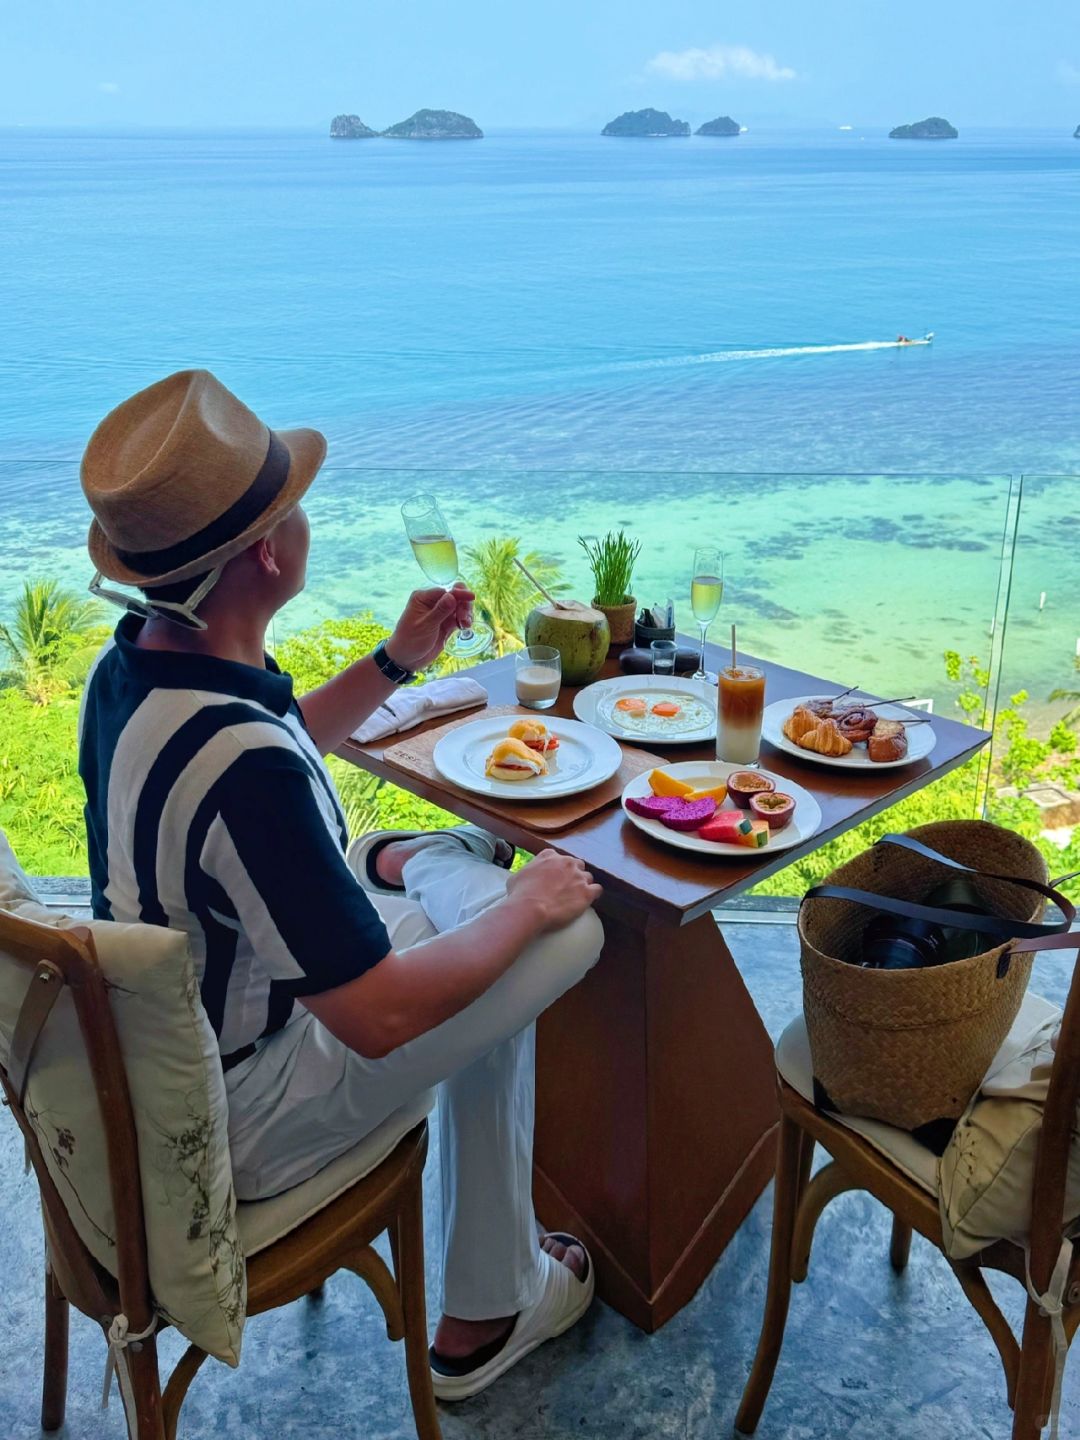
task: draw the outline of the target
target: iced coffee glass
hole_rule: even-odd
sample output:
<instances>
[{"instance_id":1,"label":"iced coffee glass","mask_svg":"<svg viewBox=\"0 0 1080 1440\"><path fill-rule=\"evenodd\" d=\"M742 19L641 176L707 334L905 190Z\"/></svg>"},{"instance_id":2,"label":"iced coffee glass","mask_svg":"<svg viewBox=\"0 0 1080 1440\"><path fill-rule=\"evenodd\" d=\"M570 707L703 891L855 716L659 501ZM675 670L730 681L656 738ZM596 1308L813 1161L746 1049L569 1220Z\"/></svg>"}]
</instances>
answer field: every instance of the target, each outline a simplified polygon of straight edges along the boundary
<instances>
[{"instance_id":1,"label":"iced coffee glass","mask_svg":"<svg viewBox=\"0 0 1080 1440\"><path fill-rule=\"evenodd\" d=\"M718 760L748 767L757 766L759 758L765 684L764 672L755 666L740 665L719 670L716 751Z\"/></svg>"}]
</instances>

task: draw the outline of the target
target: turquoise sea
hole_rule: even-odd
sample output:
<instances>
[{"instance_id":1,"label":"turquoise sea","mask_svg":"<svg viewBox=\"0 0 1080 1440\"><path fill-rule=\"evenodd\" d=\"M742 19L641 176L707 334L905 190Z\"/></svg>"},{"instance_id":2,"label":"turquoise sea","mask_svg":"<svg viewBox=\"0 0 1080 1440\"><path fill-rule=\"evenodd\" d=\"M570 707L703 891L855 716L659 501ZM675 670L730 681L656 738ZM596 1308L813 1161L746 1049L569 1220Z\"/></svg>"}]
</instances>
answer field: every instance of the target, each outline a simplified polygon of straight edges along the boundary
<instances>
[{"instance_id":1,"label":"turquoise sea","mask_svg":"<svg viewBox=\"0 0 1080 1440\"><path fill-rule=\"evenodd\" d=\"M1080 621L1080 143L1061 133L966 132L954 143L892 143L879 133L749 133L736 140L621 141L567 133L496 133L477 143L333 142L319 133L0 131L0 613L27 574L55 571L79 585L88 579L77 458L96 419L131 391L176 368L206 364L274 425L315 424L330 437L330 460L310 502L316 537L308 588L282 625L369 607L388 620L417 579L396 510L410 490L436 490L464 545L507 532L559 559L583 599L588 586L575 536L625 524L645 542L635 588L643 600L675 597L686 625L691 547L712 540L726 547L728 588L718 630L736 618L747 648L882 690L947 696L939 655L948 645L985 658L998 640L1011 578L1002 684L1028 687L1044 720L1049 689L1070 683ZM934 330L934 346L912 350L844 348ZM1018 517L1015 567L1001 567Z\"/></svg>"}]
</instances>

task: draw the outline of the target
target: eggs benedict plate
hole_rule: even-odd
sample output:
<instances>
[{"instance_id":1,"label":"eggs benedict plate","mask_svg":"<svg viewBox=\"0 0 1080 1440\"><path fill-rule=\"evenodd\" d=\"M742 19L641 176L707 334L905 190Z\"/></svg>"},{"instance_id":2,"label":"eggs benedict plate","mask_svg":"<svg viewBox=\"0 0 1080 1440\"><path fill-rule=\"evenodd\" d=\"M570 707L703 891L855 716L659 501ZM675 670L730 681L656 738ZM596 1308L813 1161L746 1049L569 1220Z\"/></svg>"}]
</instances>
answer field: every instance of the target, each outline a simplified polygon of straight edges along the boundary
<instances>
[{"instance_id":1,"label":"eggs benedict plate","mask_svg":"<svg viewBox=\"0 0 1080 1440\"><path fill-rule=\"evenodd\" d=\"M550 725L521 716L489 717L458 726L439 739L431 757L438 772L451 783L478 794L514 801L542 801L579 793L604 782L617 772L622 761L621 748L610 735L577 721L554 719Z\"/></svg>"}]
</instances>

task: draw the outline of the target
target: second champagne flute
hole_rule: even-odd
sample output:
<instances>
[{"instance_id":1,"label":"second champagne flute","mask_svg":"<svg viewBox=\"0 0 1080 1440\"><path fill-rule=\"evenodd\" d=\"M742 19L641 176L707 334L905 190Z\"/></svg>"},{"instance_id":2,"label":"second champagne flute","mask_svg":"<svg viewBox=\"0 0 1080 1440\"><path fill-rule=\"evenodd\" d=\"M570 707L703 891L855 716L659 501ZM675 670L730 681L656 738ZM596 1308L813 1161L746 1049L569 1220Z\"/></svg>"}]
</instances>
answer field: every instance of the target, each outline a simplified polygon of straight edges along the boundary
<instances>
[{"instance_id":1,"label":"second champagne flute","mask_svg":"<svg viewBox=\"0 0 1080 1440\"><path fill-rule=\"evenodd\" d=\"M401 507L404 524L414 555L421 569L432 583L449 590L460 575L456 543L434 495L422 493L409 498ZM446 653L458 659L473 658L483 653L489 646L492 638L492 629L481 622L450 635L445 648Z\"/></svg>"},{"instance_id":2,"label":"second champagne flute","mask_svg":"<svg viewBox=\"0 0 1080 1440\"><path fill-rule=\"evenodd\" d=\"M692 678L716 683L717 676L705 669L705 645L708 628L717 615L722 600L724 580L724 554L715 548L703 547L695 550L691 587L691 606L693 615L700 628L700 651L698 668Z\"/></svg>"}]
</instances>

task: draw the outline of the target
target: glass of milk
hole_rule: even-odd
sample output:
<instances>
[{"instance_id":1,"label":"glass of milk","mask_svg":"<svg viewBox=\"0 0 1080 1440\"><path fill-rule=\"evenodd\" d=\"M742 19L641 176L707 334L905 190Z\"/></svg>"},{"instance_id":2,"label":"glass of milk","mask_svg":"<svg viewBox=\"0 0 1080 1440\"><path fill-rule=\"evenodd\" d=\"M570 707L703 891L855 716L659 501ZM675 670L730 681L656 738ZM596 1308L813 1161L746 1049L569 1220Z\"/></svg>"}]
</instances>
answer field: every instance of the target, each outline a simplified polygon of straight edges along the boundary
<instances>
[{"instance_id":1,"label":"glass of milk","mask_svg":"<svg viewBox=\"0 0 1080 1440\"><path fill-rule=\"evenodd\" d=\"M515 693L519 704L539 710L549 709L555 704L561 685L561 653L551 646L534 645L517 652L515 656Z\"/></svg>"}]
</instances>

